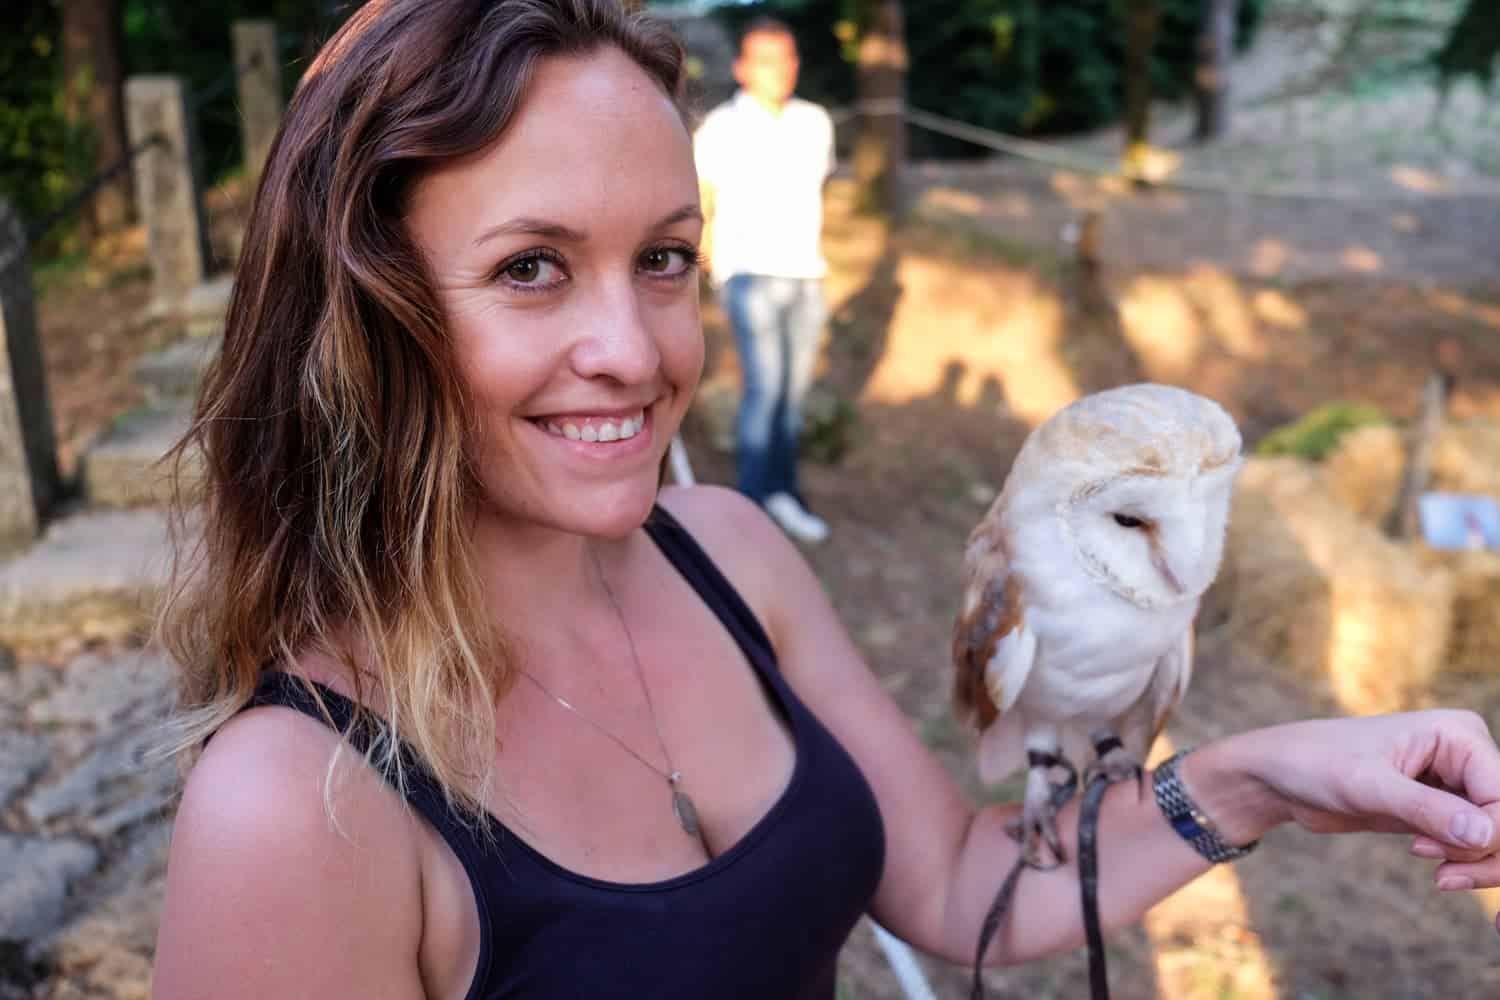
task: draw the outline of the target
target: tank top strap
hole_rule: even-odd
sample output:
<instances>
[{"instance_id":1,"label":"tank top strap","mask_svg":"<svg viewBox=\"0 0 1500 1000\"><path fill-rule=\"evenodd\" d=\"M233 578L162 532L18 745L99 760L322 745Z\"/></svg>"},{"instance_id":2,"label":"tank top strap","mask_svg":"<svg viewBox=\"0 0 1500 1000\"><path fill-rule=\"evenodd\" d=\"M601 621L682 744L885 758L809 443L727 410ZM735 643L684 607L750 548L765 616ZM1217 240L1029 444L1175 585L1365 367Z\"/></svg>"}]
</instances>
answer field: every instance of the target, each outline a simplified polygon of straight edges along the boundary
<instances>
[{"instance_id":1,"label":"tank top strap","mask_svg":"<svg viewBox=\"0 0 1500 1000\"><path fill-rule=\"evenodd\" d=\"M645 530L666 557L725 626L757 670L767 670L778 676L774 647L758 618L708 554L680 522L664 508L657 504L644 525Z\"/></svg>"},{"instance_id":2,"label":"tank top strap","mask_svg":"<svg viewBox=\"0 0 1500 1000\"><path fill-rule=\"evenodd\" d=\"M248 707L277 706L290 708L328 725L337 732L360 754L368 755L372 747L389 738L385 721L366 711L357 721L354 703L344 695L323 684L276 670L263 674ZM440 787L412 748L403 742L398 749L405 780L407 801L446 837L450 827L459 821Z\"/></svg>"}]
</instances>

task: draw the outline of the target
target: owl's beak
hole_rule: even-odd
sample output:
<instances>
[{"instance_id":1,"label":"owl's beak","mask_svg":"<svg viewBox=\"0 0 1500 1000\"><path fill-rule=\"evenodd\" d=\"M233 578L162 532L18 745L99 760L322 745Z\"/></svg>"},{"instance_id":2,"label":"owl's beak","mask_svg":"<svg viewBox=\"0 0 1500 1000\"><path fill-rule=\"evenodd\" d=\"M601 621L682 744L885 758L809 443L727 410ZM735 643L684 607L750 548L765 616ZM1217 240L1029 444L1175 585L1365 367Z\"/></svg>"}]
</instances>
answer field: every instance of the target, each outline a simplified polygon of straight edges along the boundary
<instances>
[{"instance_id":1,"label":"owl's beak","mask_svg":"<svg viewBox=\"0 0 1500 1000\"><path fill-rule=\"evenodd\" d=\"M1172 570L1159 546L1152 540L1150 561L1157 570L1173 592L1180 596L1186 593L1186 589Z\"/></svg>"}]
</instances>

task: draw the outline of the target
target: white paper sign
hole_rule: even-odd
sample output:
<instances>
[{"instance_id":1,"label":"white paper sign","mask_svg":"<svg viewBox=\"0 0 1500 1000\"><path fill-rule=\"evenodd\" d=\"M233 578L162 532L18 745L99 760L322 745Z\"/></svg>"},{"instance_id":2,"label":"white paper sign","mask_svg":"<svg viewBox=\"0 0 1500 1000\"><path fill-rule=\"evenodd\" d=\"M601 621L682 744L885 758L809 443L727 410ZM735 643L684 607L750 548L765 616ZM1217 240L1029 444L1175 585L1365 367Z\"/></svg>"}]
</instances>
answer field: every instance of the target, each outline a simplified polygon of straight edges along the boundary
<instances>
[{"instance_id":1,"label":"white paper sign","mask_svg":"<svg viewBox=\"0 0 1500 1000\"><path fill-rule=\"evenodd\" d=\"M1500 549L1500 507L1493 498L1480 495L1428 493L1419 497L1419 517L1425 541L1434 548L1447 549Z\"/></svg>"}]
</instances>

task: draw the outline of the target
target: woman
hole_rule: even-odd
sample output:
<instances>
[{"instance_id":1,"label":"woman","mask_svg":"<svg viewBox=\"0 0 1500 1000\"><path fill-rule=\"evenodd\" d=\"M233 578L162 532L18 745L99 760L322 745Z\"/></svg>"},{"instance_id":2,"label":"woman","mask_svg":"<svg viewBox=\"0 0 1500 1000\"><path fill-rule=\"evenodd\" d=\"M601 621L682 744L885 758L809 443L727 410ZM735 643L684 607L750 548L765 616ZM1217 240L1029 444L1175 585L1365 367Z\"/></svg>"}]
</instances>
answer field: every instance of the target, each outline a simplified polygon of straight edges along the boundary
<instances>
[{"instance_id":1,"label":"woman","mask_svg":"<svg viewBox=\"0 0 1500 1000\"><path fill-rule=\"evenodd\" d=\"M206 384L191 441L207 455L201 557L170 610L168 634L184 671L181 746L201 747L177 815L157 952L156 997L832 997L836 953L863 911L921 949L966 962L997 879L1016 856L1003 824L1014 808L972 808L865 666L801 557L754 505L722 489L658 490L660 462L695 387L703 360L695 268L701 221L689 136L679 114L680 52L662 31L603 0L377 0L356 13L307 70L270 156L249 222L221 357ZM1180 777L1227 844L1245 844L1287 820L1320 830L1378 829L1415 833L1414 854L1442 858L1440 888L1500 884L1493 820L1500 816L1500 755L1476 715L1439 713L1306 723L1241 734L1184 758ZM1209 866L1148 799L1112 791L1104 806L1102 915L1117 927ZM1021 881L1019 913L990 956L1018 962L1080 943L1075 868Z\"/></svg>"}]
</instances>

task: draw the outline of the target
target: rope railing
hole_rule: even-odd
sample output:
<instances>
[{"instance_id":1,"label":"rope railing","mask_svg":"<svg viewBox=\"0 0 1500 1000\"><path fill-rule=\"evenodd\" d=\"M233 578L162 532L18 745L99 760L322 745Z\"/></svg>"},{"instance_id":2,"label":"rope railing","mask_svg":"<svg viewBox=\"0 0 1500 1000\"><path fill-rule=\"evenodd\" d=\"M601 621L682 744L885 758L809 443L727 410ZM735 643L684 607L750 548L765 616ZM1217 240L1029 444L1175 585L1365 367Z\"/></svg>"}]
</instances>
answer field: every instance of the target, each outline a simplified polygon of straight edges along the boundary
<instances>
[{"instance_id":1,"label":"rope railing","mask_svg":"<svg viewBox=\"0 0 1500 1000\"><path fill-rule=\"evenodd\" d=\"M25 229L26 243L29 248L33 248L55 227L78 211L100 190L126 170L140 154L163 141L161 134L152 134L129 150L116 162L89 178L82 187L56 208L43 217L28 224Z\"/></svg>"},{"instance_id":2,"label":"rope railing","mask_svg":"<svg viewBox=\"0 0 1500 1000\"><path fill-rule=\"evenodd\" d=\"M900 115L911 125L1042 166L1101 177L1111 177L1135 182L1150 188L1263 199L1344 202L1436 201L1453 195L1430 191L1396 190L1377 192L1356 189L1290 185L1254 185L1211 174L1180 172L1157 178L1137 177L1122 171L1118 159L1092 159L1050 143L1020 137L947 117L906 104L898 99L885 99L833 109L830 114L836 126L866 116ZM1465 198L1500 199L1500 195L1484 192L1464 192Z\"/></svg>"}]
</instances>

